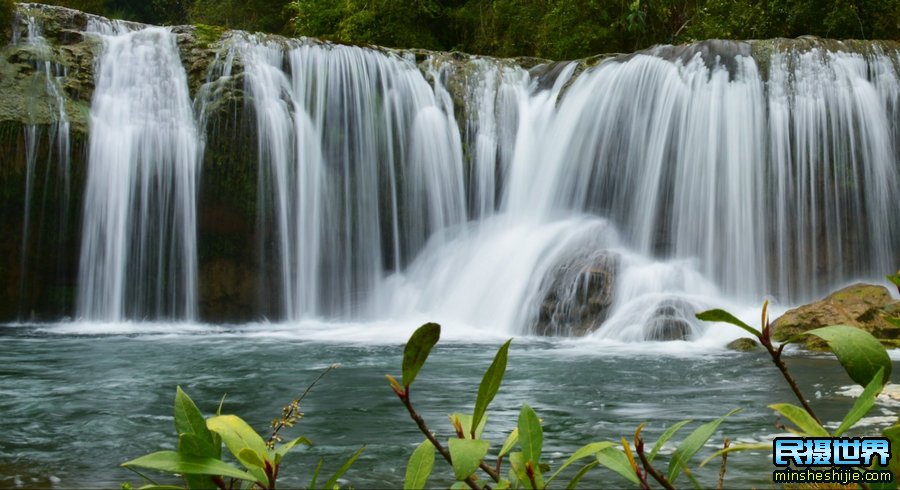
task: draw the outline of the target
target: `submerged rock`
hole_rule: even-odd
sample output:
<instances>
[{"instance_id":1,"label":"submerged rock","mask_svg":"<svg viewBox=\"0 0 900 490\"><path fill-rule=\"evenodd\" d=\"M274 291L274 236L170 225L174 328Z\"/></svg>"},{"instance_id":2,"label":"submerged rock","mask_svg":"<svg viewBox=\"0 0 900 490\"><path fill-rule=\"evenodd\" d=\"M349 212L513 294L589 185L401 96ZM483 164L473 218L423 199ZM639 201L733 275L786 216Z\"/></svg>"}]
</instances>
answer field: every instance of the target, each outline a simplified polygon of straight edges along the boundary
<instances>
[{"instance_id":1,"label":"submerged rock","mask_svg":"<svg viewBox=\"0 0 900 490\"><path fill-rule=\"evenodd\" d=\"M693 329L691 321L694 314L693 308L689 303L677 298L669 298L658 303L649 322L644 327L644 340L653 341L689 340L692 336Z\"/></svg>"},{"instance_id":2,"label":"submerged rock","mask_svg":"<svg viewBox=\"0 0 900 490\"><path fill-rule=\"evenodd\" d=\"M760 346L757 341L751 338L747 337L742 337L730 342L726 346L727 349L735 351L744 352L750 352L755 351L760 349Z\"/></svg>"},{"instance_id":3,"label":"submerged rock","mask_svg":"<svg viewBox=\"0 0 900 490\"><path fill-rule=\"evenodd\" d=\"M548 276L545 286L541 288L543 298L535 328L537 335L583 336L596 330L607 318L613 301L617 270L619 266L620 255L607 251L600 251L587 256L579 256L560 265Z\"/></svg>"},{"instance_id":4,"label":"submerged rock","mask_svg":"<svg viewBox=\"0 0 900 490\"><path fill-rule=\"evenodd\" d=\"M885 287L867 284L854 284L838 291L821 300L790 310L776 320L772 325L774 340L784 341L798 334L821 327L840 324L858 327L870 333L886 345L893 347L900 341L900 328L894 327L885 320L884 316L900 317L900 301L894 300ZM800 344L809 349L820 350L827 349L826 343L817 337L809 336Z\"/></svg>"}]
</instances>

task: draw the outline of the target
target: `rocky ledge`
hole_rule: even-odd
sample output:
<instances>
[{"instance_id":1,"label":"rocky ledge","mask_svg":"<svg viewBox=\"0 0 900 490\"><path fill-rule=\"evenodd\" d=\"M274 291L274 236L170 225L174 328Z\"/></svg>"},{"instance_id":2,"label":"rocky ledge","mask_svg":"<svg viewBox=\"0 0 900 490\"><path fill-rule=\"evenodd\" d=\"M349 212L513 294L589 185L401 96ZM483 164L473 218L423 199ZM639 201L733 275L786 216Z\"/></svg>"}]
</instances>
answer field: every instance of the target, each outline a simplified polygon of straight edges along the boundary
<instances>
[{"instance_id":1,"label":"rocky ledge","mask_svg":"<svg viewBox=\"0 0 900 490\"><path fill-rule=\"evenodd\" d=\"M854 284L833 293L821 300L789 310L772 324L773 338L779 342L783 342L806 331L822 327L841 324L860 328L872 334L889 348L900 347L900 329L892 325L886 318L900 319L900 300L894 300L886 287L869 284ZM805 348L812 350L828 350L825 342L815 336L807 336L797 343Z\"/></svg>"}]
</instances>

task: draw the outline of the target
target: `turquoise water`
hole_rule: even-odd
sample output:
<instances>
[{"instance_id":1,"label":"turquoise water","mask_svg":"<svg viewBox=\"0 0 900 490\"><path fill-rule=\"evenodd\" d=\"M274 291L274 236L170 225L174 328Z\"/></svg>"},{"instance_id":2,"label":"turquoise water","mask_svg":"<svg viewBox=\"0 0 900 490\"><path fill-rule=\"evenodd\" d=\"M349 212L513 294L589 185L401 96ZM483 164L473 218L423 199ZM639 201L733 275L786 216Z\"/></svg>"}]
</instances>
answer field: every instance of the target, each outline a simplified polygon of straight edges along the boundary
<instances>
[{"instance_id":1,"label":"turquoise water","mask_svg":"<svg viewBox=\"0 0 900 490\"><path fill-rule=\"evenodd\" d=\"M380 334L376 325L354 336L323 324L304 335L298 326L259 325L235 327L208 326L124 325L112 327L65 324L50 326L13 326L0 328L0 487L50 488L116 487L123 481L139 482L138 478L118 464L151 451L174 448L175 439L171 409L176 385L181 385L207 414L213 412L223 393L228 393L223 412L241 415L260 431L329 364L341 362L341 367L327 376L303 403L304 419L285 436L307 435L316 445L286 459L278 481L287 489L306 484L319 457L326 458L325 470L332 470L363 444L367 448L344 482L356 488L400 487L407 457L422 437L384 378L385 373L399 374L402 347L399 334ZM491 407L485 437L492 440L495 453L515 423L520 405L528 402L545 421L545 459L553 466L564 461L564 454L588 442L629 437L640 422L646 422L645 439L652 442L668 426L684 417L706 422L738 406L745 409L727 420L700 456L704 457L721 444L723 435L738 441L760 441L778 434L777 417L766 405L793 400L791 393L770 362L760 354L743 354L684 342L627 344L518 338L512 343L507 378ZM457 339L440 342L414 385L413 401L440 439L452 434L446 413L472 410L479 380L503 339L483 338L473 342ZM853 401L839 392L851 383L833 358L794 354L788 362L823 418L836 422ZM728 487L768 486L772 469L770 452L732 456L729 460ZM605 470L594 470L588 486L623 486L625 480ZM702 482L713 484L719 464L712 464L696 473ZM888 416L892 409L879 405L871 415ZM449 472L442 468L444 478L431 483L450 482ZM345 340L324 340L330 331Z\"/></svg>"}]
</instances>

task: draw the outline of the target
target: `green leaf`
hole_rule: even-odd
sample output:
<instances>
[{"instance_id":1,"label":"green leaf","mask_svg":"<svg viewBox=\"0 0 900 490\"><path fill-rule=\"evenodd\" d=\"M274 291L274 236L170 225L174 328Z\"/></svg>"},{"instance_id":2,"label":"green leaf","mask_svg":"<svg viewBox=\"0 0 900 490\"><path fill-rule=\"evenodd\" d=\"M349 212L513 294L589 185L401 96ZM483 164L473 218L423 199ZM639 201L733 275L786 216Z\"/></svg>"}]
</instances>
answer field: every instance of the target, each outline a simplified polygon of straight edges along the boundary
<instances>
[{"instance_id":1,"label":"green leaf","mask_svg":"<svg viewBox=\"0 0 900 490\"><path fill-rule=\"evenodd\" d=\"M617 473L629 481L635 484L640 484L639 480L628 458L624 452L616 447L611 447L601 451L596 454L596 458L599 464Z\"/></svg>"},{"instance_id":2,"label":"green leaf","mask_svg":"<svg viewBox=\"0 0 900 490\"><path fill-rule=\"evenodd\" d=\"M207 420L207 424L210 430L220 435L228 450L263 483L268 487L268 478L262 470L259 460L265 460L268 454L268 449L265 442L244 420L234 415L220 415ZM257 457L253 459L245 449L255 453Z\"/></svg>"},{"instance_id":3,"label":"green leaf","mask_svg":"<svg viewBox=\"0 0 900 490\"><path fill-rule=\"evenodd\" d=\"M511 431L503 445L497 457L502 457L508 453L515 445L518 441L518 426Z\"/></svg>"},{"instance_id":4,"label":"green leaf","mask_svg":"<svg viewBox=\"0 0 900 490\"><path fill-rule=\"evenodd\" d=\"M846 371L850 378L865 388L881 367L884 369L883 383L889 382L892 364L886 350L877 339L867 332L858 328L844 325L834 325L805 332L809 335L814 335L825 340Z\"/></svg>"},{"instance_id":5,"label":"green leaf","mask_svg":"<svg viewBox=\"0 0 900 490\"><path fill-rule=\"evenodd\" d=\"M600 464L598 461L592 461L592 462L583 467L570 481L567 485L566 490L574 490L576 489L581 478L591 470Z\"/></svg>"},{"instance_id":6,"label":"green leaf","mask_svg":"<svg viewBox=\"0 0 900 490\"><path fill-rule=\"evenodd\" d=\"M603 442L598 442L590 443L576 450L552 475L546 482L548 486L562 471L577 460L592 456L604 449L615 446L615 443L605 441Z\"/></svg>"},{"instance_id":7,"label":"green leaf","mask_svg":"<svg viewBox=\"0 0 900 490\"><path fill-rule=\"evenodd\" d=\"M194 434L201 440L205 442L212 443L212 437L207 427L205 418L190 397L177 385L174 408L174 415L177 434Z\"/></svg>"},{"instance_id":8,"label":"green leaf","mask_svg":"<svg viewBox=\"0 0 900 490\"><path fill-rule=\"evenodd\" d=\"M471 430L473 417L469 415L460 413L454 413L448 416L452 424L457 418L463 430L463 432L468 438L471 434ZM486 416L481 419L475 433L475 439L480 439L486 424L487 418Z\"/></svg>"},{"instance_id":9,"label":"green leaf","mask_svg":"<svg viewBox=\"0 0 900 490\"><path fill-rule=\"evenodd\" d=\"M309 488L311 490L315 490L318 477L321 469L324 463L324 458L320 458L315 470L314 471Z\"/></svg>"},{"instance_id":10,"label":"green leaf","mask_svg":"<svg viewBox=\"0 0 900 490\"><path fill-rule=\"evenodd\" d=\"M209 441L203 440L194 433L181 433L179 437L178 452L188 455L203 457L218 458L219 454Z\"/></svg>"},{"instance_id":11,"label":"green leaf","mask_svg":"<svg viewBox=\"0 0 900 490\"><path fill-rule=\"evenodd\" d=\"M224 405L225 400L227 396L226 392L222 397L216 411L217 416L221 415L221 412Z\"/></svg>"},{"instance_id":12,"label":"green leaf","mask_svg":"<svg viewBox=\"0 0 900 490\"><path fill-rule=\"evenodd\" d=\"M231 477L252 482L258 481L254 476L218 459L193 456L183 454L173 451L160 451L123 463L122 466L127 467L131 466L158 470L173 473L177 473L189 475L194 474Z\"/></svg>"},{"instance_id":13,"label":"green leaf","mask_svg":"<svg viewBox=\"0 0 900 490\"><path fill-rule=\"evenodd\" d=\"M509 490L511 487L511 483L509 480L505 479L500 479L500 481L496 483L497 484L492 487L494 490Z\"/></svg>"},{"instance_id":14,"label":"green leaf","mask_svg":"<svg viewBox=\"0 0 900 490\"><path fill-rule=\"evenodd\" d=\"M670 438L681 428L692 421L690 418L679 422L669 427L660 437L656 442L649 455L648 456L648 461L652 463L659 451Z\"/></svg>"},{"instance_id":15,"label":"green leaf","mask_svg":"<svg viewBox=\"0 0 900 490\"><path fill-rule=\"evenodd\" d=\"M480 384L472 418L472 424L473 428L477 428L483 417L489 405L499 390L506 370L508 353L509 347L512 339L510 339L500 347L491 365L485 373ZM476 438L473 432L472 437Z\"/></svg>"},{"instance_id":16,"label":"green leaf","mask_svg":"<svg viewBox=\"0 0 900 490\"><path fill-rule=\"evenodd\" d=\"M323 488L330 490L334 488L337 483L338 479L346 473L356 460L361 454L364 450L366 446L362 446L351 456L349 457L337 471L325 484Z\"/></svg>"},{"instance_id":17,"label":"green leaf","mask_svg":"<svg viewBox=\"0 0 900 490\"><path fill-rule=\"evenodd\" d=\"M138 490L184 490L184 487L180 486L170 485L145 485L138 488Z\"/></svg>"},{"instance_id":18,"label":"green leaf","mask_svg":"<svg viewBox=\"0 0 900 490\"><path fill-rule=\"evenodd\" d=\"M882 381L883 373L883 369L879 369L863 392L856 400L852 408L845 417L840 425L833 434L836 438L840 436L849 429L868 413L875 404L876 397L883 387Z\"/></svg>"},{"instance_id":19,"label":"green leaf","mask_svg":"<svg viewBox=\"0 0 900 490\"><path fill-rule=\"evenodd\" d=\"M274 452L274 457L272 458L277 466L285 455L298 444L302 444L311 447L313 444L308 438L304 437L299 437L279 446Z\"/></svg>"},{"instance_id":20,"label":"green leaf","mask_svg":"<svg viewBox=\"0 0 900 490\"><path fill-rule=\"evenodd\" d=\"M523 487L530 490L533 490L533 486L529 478L528 478L525 464L527 461L524 457L522 452L514 452L509 454L509 460L511 468L510 475L515 477L515 481L513 483L518 487Z\"/></svg>"},{"instance_id":21,"label":"green leaf","mask_svg":"<svg viewBox=\"0 0 900 490\"><path fill-rule=\"evenodd\" d=\"M734 325L757 337L761 337L762 335L760 331L748 325L734 316L730 313L721 309L713 309L696 314L697 318L703 321L714 322L722 322Z\"/></svg>"},{"instance_id":22,"label":"green leaf","mask_svg":"<svg viewBox=\"0 0 900 490\"><path fill-rule=\"evenodd\" d=\"M804 435L816 437L830 437L829 433L804 409L795 405L789 404L773 404L768 407L778 412L797 426Z\"/></svg>"},{"instance_id":23,"label":"green leaf","mask_svg":"<svg viewBox=\"0 0 900 490\"><path fill-rule=\"evenodd\" d=\"M716 431L719 425L729 416L741 410L735 409L715 420L702 425L696 429L680 443L669 462L667 479L673 484L679 475L693 456L699 451L706 442Z\"/></svg>"},{"instance_id":24,"label":"green leaf","mask_svg":"<svg viewBox=\"0 0 900 490\"><path fill-rule=\"evenodd\" d=\"M518 420L519 443L522 453L525 462L531 461L536 465L539 463L542 450L543 436L540 420L534 410L526 404L523 404Z\"/></svg>"},{"instance_id":25,"label":"green leaf","mask_svg":"<svg viewBox=\"0 0 900 490\"><path fill-rule=\"evenodd\" d=\"M466 490L469 488L467 484L467 483L459 481L458 481L456 482L455 482L451 485L450 490Z\"/></svg>"},{"instance_id":26,"label":"green leaf","mask_svg":"<svg viewBox=\"0 0 900 490\"><path fill-rule=\"evenodd\" d=\"M243 464L248 464L262 468L265 468L265 461L263 457L248 447L240 450L238 458Z\"/></svg>"},{"instance_id":27,"label":"green leaf","mask_svg":"<svg viewBox=\"0 0 900 490\"><path fill-rule=\"evenodd\" d=\"M439 341L441 326L435 323L427 323L419 328L413 333L404 350L404 354L402 364L402 378L404 386L408 386L413 382L429 355L433 347Z\"/></svg>"},{"instance_id":28,"label":"green leaf","mask_svg":"<svg viewBox=\"0 0 900 490\"><path fill-rule=\"evenodd\" d=\"M474 473L478 468L489 450L490 442L483 440L479 440L452 438L448 443L451 456L454 473L457 480L463 480Z\"/></svg>"},{"instance_id":29,"label":"green leaf","mask_svg":"<svg viewBox=\"0 0 900 490\"><path fill-rule=\"evenodd\" d=\"M435 455L435 449L431 442L427 439L417 447L411 456L407 465L403 489L407 490L422 489L426 488L427 481L434 467Z\"/></svg>"},{"instance_id":30,"label":"green leaf","mask_svg":"<svg viewBox=\"0 0 900 490\"><path fill-rule=\"evenodd\" d=\"M743 451L754 450L764 450L771 451L773 446L771 442L768 443L737 444L736 444L717 451L703 461L699 466L701 468L712 460L717 458L724 454Z\"/></svg>"},{"instance_id":31,"label":"green leaf","mask_svg":"<svg viewBox=\"0 0 900 490\"><path fill-rule=\"evenodd\" d=\"M900 271L899 271L895 274L894 274L886 276L887 279L899 288L900 288Z\"/></svg>"}]
</instances>

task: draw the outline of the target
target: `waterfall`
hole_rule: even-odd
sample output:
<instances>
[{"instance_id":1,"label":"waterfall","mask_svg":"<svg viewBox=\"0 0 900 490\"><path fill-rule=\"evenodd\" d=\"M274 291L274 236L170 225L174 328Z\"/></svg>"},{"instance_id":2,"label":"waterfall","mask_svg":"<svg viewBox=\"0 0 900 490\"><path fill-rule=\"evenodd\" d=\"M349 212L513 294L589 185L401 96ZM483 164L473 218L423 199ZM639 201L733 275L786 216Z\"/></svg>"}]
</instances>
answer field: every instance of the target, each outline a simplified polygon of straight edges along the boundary
<instances>
[{"instance_id":1,"label":"waterfall","mask_svg":"<svg viewBox=\"0 0 900 490\"><path fill-rule=\"evenodd\" d=\"M447 106L452 104L439 85L429 85L411 60L356 47L296 43L287 46L249 36L235 40L233 48L243 64L250 107L256 118L259 147L259 187L262 234L274 238L270 256L279 269L283 316L289 320L314 316L355 317L371 314L382 298L383 280L389 272L402 269L428 240L467 222L459 129Z\"/></svg>"},{"instance_id":2,"label":"waterfall","mask_svg":"<svg viewBox=\"0 0 900 490\"><path fill-rule=\"evenodd\" d=\"M119 321L127 319L163 319L190 320L196 316L197 290L196 201L198 182L198 139L186 77L173 34L162 27L137 30L123 23L110 23L92 19L89 29L102 40L102 50L95 62L95 88L91 110L91 128L82 235L77 313L80 318L96 321Z\"/></svg>"},{"instance_id":3,"label":"waterfall","mask_svg":"<svg viewBox=\"0 0 900 490\"><path fill-rule=\"evenodd\" d=\"M39 225L37 240L32 236L33 208L35 201L35 180L40 175L38 166L42 144L42 126L34 121L25 126L25 186L22 227L19 289L20 293L19 317L25 316L23 301L26 296L28 272L32 266L30 255L33 248L41 248L43 240L56 241L55 255L60 258L55 265L59 274L61 268L63 253L63 244L60 238L66 235L68 226L68 205L71 188L71 157L70 124L62 87L67 74L65 67L53 61L52 51L44 36L40 23L33 15L24 18L26 26L26 37L21 40L16 29L12 44L22 46L30 52L34 73L34 90L44 90L43 98L47 101L46 107L28 107L30 121L44 119L39 114L45 111L51 122L47 131L46 167L43 171L44 179L43 187L45 194L41 198L41 215L37 221ZM46 206L51 190L63 204L57 210L56 229L44 230ZM23 20L17 12L16 26ZM56 177L55 185L50 185L51 175Z\"/></svg>"},{"instance_id":4,"label":"waterfall","mask_svg":"<svg viewBox=\"0 0 900 490\"><path fill-rule=\"evenodd\" d=\"M571 80L574 63L556 71L553 83L533 79L527 93L519 98L517 139L502 151L514 155L501 183L502 203L498 216L472 224L478 231L444 247L428 248L407 272L399 301L427 314L435 312L470 325L516 332L528 328L563 333L575 327L541 326L547 297L560 304L548 314L573 317L566 311L585 307L578 282L604 271L580 258L606 249L617 269L615 291L597 335L631 341L671 335L654 331L657 314L692 336L701 328L692 312L713 306L711 296L756 303L766 295L786 303L809 300L842 283L896 269L900 255L900 230L891 210L899 193L897 146L897 53L828 52L817 48L772 54L765 74L745 44L733 43L739 52L718 56L698 47L674 57L664 49L606 61ZM572 277L563 288L556 278L568 275Z\"/></svg>"},{"instance_id":5,"label":"waterfall","mask_svg":"<svg viewBox=\"0 0 900 490\"><path fill-rule=\"evenodd\" d=\"M676 47L666 46L596 62L551 63L526 70L514 62L449 53L409 52L230 33L192 100L173 31L89 17L89 30L102 46L96 58L81 239L77 316L92 321L197 319L198 294L197 214L200 158L208 141L207 117L231 110L222 94L234 90L255 147L257 264L259 295L273 297L276 320L366 321L425 317L494 331L559 335L586 334L626 341L696 337L704 328L692 317L695 310L724 304L750 304L767 297L786 305L812 299L854 279L874 280L897 267L900 256L900 222L892 218L893 203L900 192L900 51L874 42L849 48L837 42L706 42ZM53 130L60 165L65 167L70 146L62 72L49 61L34 67L60 123ZM39 174L38 126L26 128L26 199L22 245L24 269L34 221L32 187ZM39 26L30 24L28 37L15 41L42 50Z\"/></svg>"},{"instance_id":6,"label":"waterfall","mask_svg":"<svg viewBox=\"0 0 900 490\"><path fill-rule=\"evenodd\" d=\"M900 224L890 218L892 198L900 193L898 170L898 53L873 48L862 54L814 47L753 54L750 43L705 43L684 47L666 47L608 60L582 71L574 62L527 71L503 61L439 55L419 59L390 51L298 41L284 43L240 34L232 42L227 63L242 62L248 106L256 120L259 166L259 219L267 263L276 265L283 318L395 318L416 314L497 330L562 334L599 329L596 335L627 340L696 335L702 327L692 316L714 296L753 303L766 296L788 303L811 299L844 282L893 270L900 254ZM603 305L586 306L586 291L603 287ZM594 325L582 324L593 307Z\"/></svg>"}]
</instances>

